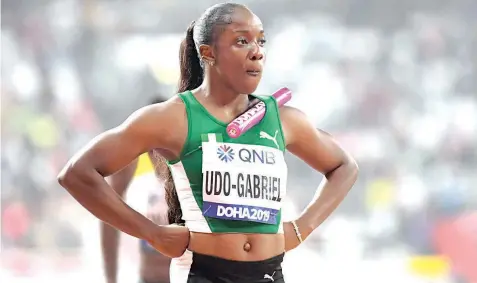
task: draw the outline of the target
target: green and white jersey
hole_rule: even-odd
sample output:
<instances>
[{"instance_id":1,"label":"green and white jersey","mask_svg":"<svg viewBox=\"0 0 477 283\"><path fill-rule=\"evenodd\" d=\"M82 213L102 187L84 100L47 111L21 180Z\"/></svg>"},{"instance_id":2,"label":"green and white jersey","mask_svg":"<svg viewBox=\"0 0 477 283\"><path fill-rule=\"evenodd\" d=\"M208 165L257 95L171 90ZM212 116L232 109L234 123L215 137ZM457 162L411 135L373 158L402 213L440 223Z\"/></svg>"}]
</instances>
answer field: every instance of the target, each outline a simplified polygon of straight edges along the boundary
<instances>
[{"instance_id":1,"label":"green and white jersey","mask_svg":"<svg viewBox=\"0 0 477 283\"><path fill-rule=\"evenodd\" d=\"M268 234L283 233L281 214L282 202L286 194L287 174L287 166L284 159L285 144L276 101L272 96L263 96L257 97L266 104L266 113L261 122L236 139L230 138L226 132L226 124L213 117L196 99L191 92L187 91L179 95L186 107L188 122L188 136L179 160L171 161L169 165L171 170L186 225L191 232L212 233L261 233Z\"/></svg>"}]
</instances>

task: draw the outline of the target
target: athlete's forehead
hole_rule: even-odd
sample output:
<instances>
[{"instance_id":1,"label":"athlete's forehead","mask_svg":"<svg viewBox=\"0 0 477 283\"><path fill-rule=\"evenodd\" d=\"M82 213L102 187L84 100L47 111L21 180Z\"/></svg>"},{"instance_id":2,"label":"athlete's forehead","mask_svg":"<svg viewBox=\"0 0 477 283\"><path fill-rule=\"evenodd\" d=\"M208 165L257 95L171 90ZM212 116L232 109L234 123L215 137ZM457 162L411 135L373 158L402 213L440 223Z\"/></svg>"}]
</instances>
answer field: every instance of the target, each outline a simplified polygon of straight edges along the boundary
<instances>
[{"instance_id":1,"label":"athlete's forehead","mask_svg":"<svg viewBox=\"0 0 477 283\"><path fill-rule=\"evenodd\" d=\"M226 29L231 32L247 32L258 31L263 32L263 26L262 22L258 16L254 14L248 9L238 9L231 15L231 24L227 25Z\"/></svg>"}]
</instances>

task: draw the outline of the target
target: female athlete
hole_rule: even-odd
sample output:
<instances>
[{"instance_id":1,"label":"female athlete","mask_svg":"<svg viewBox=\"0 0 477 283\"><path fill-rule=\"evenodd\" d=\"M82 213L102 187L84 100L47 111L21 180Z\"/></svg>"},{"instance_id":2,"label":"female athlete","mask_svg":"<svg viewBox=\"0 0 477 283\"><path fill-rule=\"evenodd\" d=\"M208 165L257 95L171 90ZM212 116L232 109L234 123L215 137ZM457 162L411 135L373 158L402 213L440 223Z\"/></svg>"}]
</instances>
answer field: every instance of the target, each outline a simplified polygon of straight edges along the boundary
<instances>
[{"instance_id":1,"label":"female athlete","mask_svg":"<svg viewBox=\"0 0 477 283\"><path fill-rule=\"evenodd\" d=\"M59 182L81 204L99 219L131 235L147 241L162 254L171 257L179 257L187 250L192 253L192 260L184 277L171 280L171 282L284 282L281 266L284 252L295 248L330 215L347 194L357 178L357 165L350 155L340 148L330 135L316 129L299 110L289 107L278 108L275 99L269 96L252 96L260 81L265 57L265 37L261 20L243 5L226 3L211 6L188 30L180 52L181 74L178 95L163 103L145 107L135 112L121 125L98 136L70 160L58 177ZM181 210L176 206L168 207L185 221L185 225L157 225L127 206L103 178L122 169L141 154L156 149L168 162ZM281 203L286 194L287 168L284 159L285 148L325 176L317 194L297 220L284 223L281 218ZM238 138L230 139L225 132L226 125L249 107L250 97L256 97L266 103L267 111L261 122Z\"/></svg>"}]
</instances>

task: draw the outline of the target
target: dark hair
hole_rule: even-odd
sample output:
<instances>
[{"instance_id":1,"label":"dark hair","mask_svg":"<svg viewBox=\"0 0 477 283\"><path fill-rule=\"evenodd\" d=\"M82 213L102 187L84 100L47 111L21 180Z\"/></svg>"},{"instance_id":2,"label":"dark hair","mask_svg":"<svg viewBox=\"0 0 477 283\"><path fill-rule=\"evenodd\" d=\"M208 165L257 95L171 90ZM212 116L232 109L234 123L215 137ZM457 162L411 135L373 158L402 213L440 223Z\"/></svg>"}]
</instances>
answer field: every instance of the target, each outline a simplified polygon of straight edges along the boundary
<instances>
[{"instance_id":1,"label":"dark hair","mask_svg":"<svg viewBox=\"0 0 477 283\"><path fill-rule=\"evenodd\" d=\"M161 180L165 191L165 197L168 208L167 216L169 224L181 224L185 222L182 219L182 212L180 207L180 203L178 197L173 180L172 174L165 158L156 151L152 151L153 158L151 160L153 161L156 173Z\"/></svg>"},{"instance_id":2,"label":"dark hair","mask_svg":"<svg viewBox=\"0 0 477 283\"><path fill-rule=\"evenodd\" d=\"M185 39L181 42L179 55L180 65L180 76L178 86L179 93L194 89L198 87L202 84L204 77L203 63L198 52L198 47L203 44L210 45L215 41L219 33L216 27L232 23L232 15L237 8L242 8L247 9L245 5L233 3L221 3L210 7L205 11L197 21L192 21L186 32ZM185 222L182 219L182 212L170 169L167 166L163 157L161 164L156 164L157 168L161 174L164 184L166 200L168 205L168 215L169 223L173 223L180 224Z\"/></svg>"},{"instance_id":3,"label":"dark hair","mask_svg":"<svg viewBox=\"0 0 477 283\"><path fill-rule=\"evenodd\" d=\"M232 23L232 15L237 8L247 9L247 7L241 4L231 3L221 3L210 7L205 11L197 21L192 21L187 30L186 35L180 46L179 61L180 59L180 76L178 88L178 93L183 92L188 90L192 90L198 87L202 84L204 77L203 63L198 52L199 45L211 45L217 38L219 34L217 27L227 25Z\"/></svg>"}]
</instances>

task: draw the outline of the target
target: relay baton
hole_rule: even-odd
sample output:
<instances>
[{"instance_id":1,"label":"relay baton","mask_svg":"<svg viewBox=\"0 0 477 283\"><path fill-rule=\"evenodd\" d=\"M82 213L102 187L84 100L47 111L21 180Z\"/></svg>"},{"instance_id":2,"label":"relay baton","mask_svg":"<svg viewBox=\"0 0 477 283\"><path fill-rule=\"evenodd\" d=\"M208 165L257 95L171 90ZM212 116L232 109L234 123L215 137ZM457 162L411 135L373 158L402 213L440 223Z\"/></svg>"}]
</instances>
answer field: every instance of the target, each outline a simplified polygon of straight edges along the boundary
<instances>
[{"instance_id":1,"label":"relay baton","mask_svg":"<svg viewBox=\"0 0 477 283\"><path fill-rule=\"evenodd\" d=\"M265 114L266 106L264 102L260 101L238 117L228 124L226 130L228 135L232 138L237 138L262 120ZM275 92L272 96L276 99L278 106L281 107L290 100L292 96L292 92L288 88L284 87Z\"/></svg>"}]
</instances>

